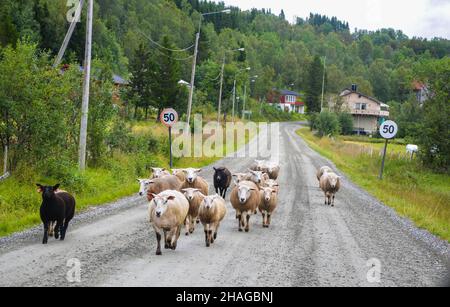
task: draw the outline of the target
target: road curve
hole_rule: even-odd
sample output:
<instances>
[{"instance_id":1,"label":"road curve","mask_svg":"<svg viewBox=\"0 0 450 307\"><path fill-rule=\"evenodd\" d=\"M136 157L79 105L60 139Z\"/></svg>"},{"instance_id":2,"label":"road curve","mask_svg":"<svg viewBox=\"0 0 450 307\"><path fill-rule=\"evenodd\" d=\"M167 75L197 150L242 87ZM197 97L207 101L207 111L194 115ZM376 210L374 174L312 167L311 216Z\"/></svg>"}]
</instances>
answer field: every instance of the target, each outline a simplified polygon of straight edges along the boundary
<instances>
[{"instance_id":1,"label":"road curve","mask_svg":"<svg viewBox=\"0 0 450 307\"><path fill-rule=\"evenodd\" d=\"M132 196L111 204L89 210L78 215L70 227L65 243L51 240L47 246L41 245L41 227L0 239L0 286L258 286L439 286L448 285L450 269L450 251L449 244L417 228L344 177L342 190L337 196L335 208L325 206L315 175L316 169L323 165L334 165L309 148L295 132L299 124L287 123L280 126L281 189L279 206L274 216L271 229L262 229L260 215L252 217L250 233L238 233L233 209L228 205L228 214L220 229L217 242L209 249L204 246L203 230L199 226L191 237L181 237L176 251L163 250L163 256L155 256L156 243L155 236L147 221L147 202L141 198ZM67 261L73 258L79 259L81 264L81 283L69 283L66 279ZM253 159L228 157L214 165L227 166L235 172L245 171ZM380 282L370 283L367 277L370 267L367 263L380 265ZM212 168L208 167L204 174L211 183Z\"/></svg>"}]
</instances>

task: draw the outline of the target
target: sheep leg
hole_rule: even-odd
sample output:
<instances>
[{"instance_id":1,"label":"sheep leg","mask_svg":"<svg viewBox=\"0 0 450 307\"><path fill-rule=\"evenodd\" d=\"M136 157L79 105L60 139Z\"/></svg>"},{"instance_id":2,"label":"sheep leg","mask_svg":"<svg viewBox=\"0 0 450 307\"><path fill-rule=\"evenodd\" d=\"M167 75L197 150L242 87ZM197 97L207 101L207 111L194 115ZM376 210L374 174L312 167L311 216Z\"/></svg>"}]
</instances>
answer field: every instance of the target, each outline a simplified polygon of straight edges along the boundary
<instances>
[{"instance_id":1,"label":"sheep leg","mask_svg":"<svg viewBox=\"0 0 450 307\"><path fill-rule=\"evenodd\" d=\"M214 238L215 241L217 238L218 232L219 226L220 228L220 223L217 223L215 227L214 235L213 239Z\"/></svg>"},{"instance_id":2,"label":"sheep leg","mask_svg":"<svg viewBox=\"0 0 450 307\"><path fill-rule=\"evenodd\" d=\"M265 219L266 215L265 217L265 211L261 211L262 215L262 224L264 228L265 226Z\"/></svg>"},{"instance_id":3,"label":"sheep leg","mask_svg":"<svg viewBox=\"0 0 450 307\"><path fill-rule=\"evenodd\" d=\"M48 238L49 224L48 222L44 222L44 233L43 242L41 243L46 244L48 243Z\"/></svg>"},{"instance_id":4,"label":"sheep leg","mask_svg":"<svg viewBox=\"0 0 450 307\"><path fill-rule=\"evenodd\" d=\"M64 221L63 230L63 232L61 236L61 240L64 240L66 235L67 230L69 225L69 221Z\"/></svg>"},{"instance_id":5,"label":"sheep leg","mask_svg":"<svg viewBox=\"0 0 450 307\"><path fill-rule=\"evenodd\" d=\"M157 246L156 255L162 255L161 248L161 234L155 229L156 236L157 242Z\"/></svg>"},{"instance_id":6,"label":"sheep leg","mask_svg":"<svg viewBox=\"0 0 450 307\"><path fill-rule=\"evenodd\" d=\"M54 235L55 239L59 239L60 238L60 234L62 234L62 228L61 230L62 224L62 223L59 219L56 223L56 226L54 228Z\"/></svg>"},{"instance_id":7,"label":"sheep leg","mask_svg":"<svg viewBox=\"0 0 450 307\"><path fill-rule=\"evenodd\" d=\"M268 213L267 220L267 226L266 226L268 229L271 223L271 213Z\"/></svg>"},{"instance_id":8,"label":"sheep leg","mask_svg":"<svg viewBox=\"0 0 450 307\"><path fill-rule=\"evenodd\" d=\"M336 206L335 205L335 194L333 194L332 199L332 207Z\"/></svg>"},{"instance_id":9,"label":"sheep leg","mask_svg":"<svg viewBox=\"0 0 450 307\"><path fill-rule=\"evenodd\" d=\"M195 229L195 219L196 218L192 217L190 219L190 227L189 231L191 234L194 233Z\"/></svg>"},{"instance_id":10,"label":"sheep leg","mask_svg":"<svg viewBox=\"0 0 450 307\"><path fill-rule=\"evenodd\" d=\"M243 219L244 213L242 212L237 212L237 216L239 227L239 231L241 232L244 230L242 229Z\"/></svg>"},{"instance_id":11,"label":"sheep leg","mask_svg":"<svg viewBox=\"0 0 450 307\"><path fill-rule=\"evenodd\" d=\"M204 225L205 239L206 247L210 247L210 243L209 232L210 224L206 224Z\"/></svg>"},{"instance_id":12,"label":"sheep leg","mask_svg":"<svg viewBox=\"0 0 450 307\"><path fill-rule=\"evenodd\" d=\"M50 221L48 235L49 237L53 237L54 235L54 226L55 226L52 221L51 223Z\"/></svg>"},{"instance_id":13,"label":"sheep leg","mask_svg":"<svg viewBox=\"0 0 450 307\"><path fill-rule=\"evenodd\" d=\"M183 226L179 225L176 230L176 234L174 234L172 241L172 250L176 250L177 246L177 243L179 238L181 234L181 231L182 227Z\"/></svg>"},{"instance_id":14,"label":"sheep leg","mask_svg":"<svg viewBox=\"0 0 450 307\"><path fill-rule=\"evenodd\" d=\"M185 234L187 236L189 236L190 230L191 221L192 217L188 216L185 221L184 223L186 231Z\"/></svg>"},{"instance_id":15,"label":"sheep leg","mask_svg":"<svg viewBox=\"0 0 450 307\"><path fill-rule=\"evenodd\" d=\"M165 249L169 249L169 243L167 235L167 231L165 229L164 231L164 235Z\"/></svg>"},{"instance_id":16,"label":"sheep leg","mask_svg":"<svg viewBox=\"0 0 450 307\"><path fill-rule=\"evenodd\" d=\"M250 216L252 215L248 214L247 213L246 220L245 232L249 232L249 224Z\"/></svg>"}]
</instances>

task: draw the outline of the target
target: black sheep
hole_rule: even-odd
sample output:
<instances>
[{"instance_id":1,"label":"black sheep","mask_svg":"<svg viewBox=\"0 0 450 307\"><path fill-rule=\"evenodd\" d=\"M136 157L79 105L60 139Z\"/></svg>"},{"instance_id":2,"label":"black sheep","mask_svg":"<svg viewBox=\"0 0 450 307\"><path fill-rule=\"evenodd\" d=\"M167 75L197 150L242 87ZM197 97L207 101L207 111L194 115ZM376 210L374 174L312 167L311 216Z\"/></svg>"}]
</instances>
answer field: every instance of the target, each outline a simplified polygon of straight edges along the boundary
<instances>
[{"instance_id":1,"label":"black sheep","mask_svg":"<svg viewBox=\"0 0 450 307\"><path fill-rule=\"evenodd\" d=\"M42 195L43 200L40 209L40 216L44 226L44 233L43 244L47 244L48 240L49 230L52 224L56 222L54 233L56 239L64 240L69 223L75 215L75 198L65 191L58 191L60 185L58 184L54 186L44 186L40 184L37 184L38 190Z\"/></svg>"},{"instance_id":2,"label":"black sheep","mask_svg":"<svg viewBox=\"0 0 450 307\"><path fill-rule=\"evenodd\" d=\"M215 168L214 166L214 171L215 171L213 180L216 193L217 193L223 198L227 197L226 196L227 191L231 184L232 179L232 175L230 171L226 168L225 167Z\"/></svg>"}]
</instances>

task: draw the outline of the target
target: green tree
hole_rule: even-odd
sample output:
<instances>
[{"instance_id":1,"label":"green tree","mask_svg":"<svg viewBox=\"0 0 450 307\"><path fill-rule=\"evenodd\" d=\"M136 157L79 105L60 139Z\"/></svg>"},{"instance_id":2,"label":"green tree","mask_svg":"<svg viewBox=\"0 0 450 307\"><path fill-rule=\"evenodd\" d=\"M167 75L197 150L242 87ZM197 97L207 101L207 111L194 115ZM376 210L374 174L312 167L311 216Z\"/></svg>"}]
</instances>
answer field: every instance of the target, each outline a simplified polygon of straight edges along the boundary
<instances>
[{"instance_id":1,"label":"green tree","mask_svg":"<svg viewBox=\"0 0 450 307\"><path fill-rule=\"evenodd\" d=\"M340 129L338 117L335 113L324 111L317 116L315 125L314 125L317 130L319 136L321 137L325 136L336 135L340 133Z\"/></svg>"},{"instance_id":2,"label":"green tree","mask_svg":"<svg viewBox=\"0 0 450 307\"><path fill-rule=\"evenodd\" d=\"M321 102L320 97L322 89L323 75L323 66L320 57L316 56L313 61L309 68L309 78L306 85L306 104L308 113L315 113L321 111Z\"/></svg>"},{"instance_id":3,"label":"green tree","mask_svg":"<svg viewBox=\"0 0 450 307\"><path fill-rule=\"evenodd\" d=\"M341 130L341 134L344 135L351 135L353 132L354 124L353 120L353 116L349 113L343 112L338 114L338 118L339 124Z\"/></svg>"}]
</instances>

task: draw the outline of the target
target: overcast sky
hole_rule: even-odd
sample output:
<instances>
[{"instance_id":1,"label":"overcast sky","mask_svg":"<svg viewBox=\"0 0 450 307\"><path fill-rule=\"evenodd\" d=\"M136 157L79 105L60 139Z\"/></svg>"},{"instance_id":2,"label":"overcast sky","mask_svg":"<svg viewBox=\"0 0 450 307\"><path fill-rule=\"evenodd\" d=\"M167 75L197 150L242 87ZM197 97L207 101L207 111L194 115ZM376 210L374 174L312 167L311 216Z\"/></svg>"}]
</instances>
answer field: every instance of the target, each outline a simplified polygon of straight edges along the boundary
<instances>
[{"instance_id":1,"label":"overcast sky","mask_svg":"<svg viewBox=\"0 0 450 307\"><path fill-rule=\"evenodd\" d=\"M273 13L278 14L283 8L289 21L292 22L296 16L304 18L308 16L310 12L328 15L329 17L336 16L341 20L348 21L352 31L356 28L360 29L375 30L381 28L392 28L399 29L409 36L418 36L430 38L437 37L442 37L450 39L450 0L222 0L228 5L237 6L244 10L250 9L254 7L259 8L271 8Z\"/></svg>"}]
</instances>

